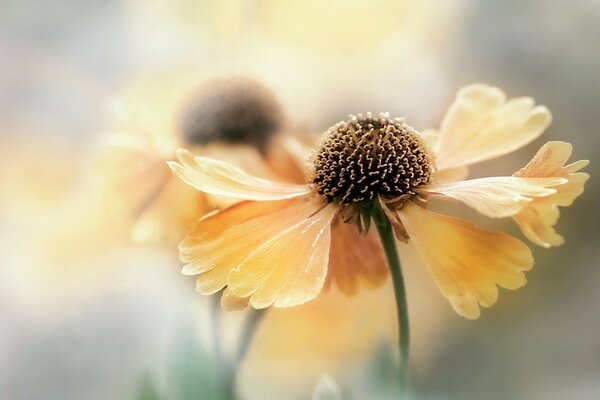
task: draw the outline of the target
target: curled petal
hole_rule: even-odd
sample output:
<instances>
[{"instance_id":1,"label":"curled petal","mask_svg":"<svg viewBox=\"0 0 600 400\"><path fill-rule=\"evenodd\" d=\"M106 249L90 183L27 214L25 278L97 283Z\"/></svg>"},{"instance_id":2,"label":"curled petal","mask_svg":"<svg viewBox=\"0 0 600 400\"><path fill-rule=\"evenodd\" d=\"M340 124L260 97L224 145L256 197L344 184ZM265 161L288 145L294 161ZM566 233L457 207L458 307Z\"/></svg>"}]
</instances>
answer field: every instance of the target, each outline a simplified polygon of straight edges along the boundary
<instances>
[{"instance_id":1,"label":"curled petal","mask_svg":"<svg viewBox=\"0 0 600 400\"><path fill-rule=\"evenodd\" d=\"M413 244L443 295L448 299L457 313L469 319L477 319L480 314L479 306L490 307L496 302L498 294L498 286L508 289L516 289L524 285L526 281L523 271L529 270L533 265L533 259L530 249L520 241L505 234L486 230L478 227L465 220L444 216L425 209L409 201L398 211Z\"/></svg>"},{"instance_id":2,"label":"curled petal","mask_svg":"<svg viewBox=\"0 0 600 400\"><path fill-rule=\"evenodd\" d=\"M565 183L566 179L561 177L541 178L497 177L490 177L456 182L442 183L420 189L420 191L432 194L438 194L461 201L484 215L495 218L501 218L516 215L528 204L536 198L543 198L554 194L558 191L554 187Z\"/></svg>"},{"instance_id":3,"label":"curled petal","mask_svg":"<svg viewBox=\"0 0 600 400\"><path fill-rule=\"evenodd\" d=\"M339 289L346 295L351 296L357 293L360 283L372 288L380 286L385 282L387 275L387 265L376 231L372 229L367 235L360 235L356 225L345 223L338 219L334 221L331 244L328 279L336 284Z\"/></svg>"},{"instance_id":4,"label":"curled petal","mask_svg":"<svg viewBox=\"0 0 600 400\"><path fill-rule=\"evenodd\" d=\"M556 141L552 141L545 144L525 167L515 173L516 177L536 178L547 177L560 177L566 182L555 187L556 193L547 197L536 199L527 205L521 212L513 217L527 238L536 244L546 248L561 245L565 239L555 231L554 226L557 222L560 215L559 207L566 207L572 205L575 199L583 193L585 183L589 178L588 173L577 172L588 164L588 160L581 160L564 166L571 155L572 147L569 143Z\"/></svg>"},{"instance_id":5,"label":"curled petal","mask_svg":"<svg viewBox=\"0 0 600 400\"><path fill-rule=\"evenodd\" d=\"M168 162L169 166L182 181L199 190L210 194L248 200L263 201L288 199L301 196L310 193L311 189L308 185L300 185L280 183L252 176L233 165L225 162L205 157L194 157L188 150L178 149L177 154L179 162Z\"/></svg>"},{"instance_id":6,"label":"curled petal","mask_svg":"<svg viewBox=\"0 0 600 400\"><path fill-rule=\"evenodd\" d=\"M547 127L551 121L551 113L543 106L536 106L531 98L525 97L506 100L506 95L498 88L482 84L475 84L463 88L458 92L455 102L452 104L442 122L439 137L435 149L437 166L440 170L468 165L502 155L518 149L536 139Z\"/></svg>"}]
</instances>

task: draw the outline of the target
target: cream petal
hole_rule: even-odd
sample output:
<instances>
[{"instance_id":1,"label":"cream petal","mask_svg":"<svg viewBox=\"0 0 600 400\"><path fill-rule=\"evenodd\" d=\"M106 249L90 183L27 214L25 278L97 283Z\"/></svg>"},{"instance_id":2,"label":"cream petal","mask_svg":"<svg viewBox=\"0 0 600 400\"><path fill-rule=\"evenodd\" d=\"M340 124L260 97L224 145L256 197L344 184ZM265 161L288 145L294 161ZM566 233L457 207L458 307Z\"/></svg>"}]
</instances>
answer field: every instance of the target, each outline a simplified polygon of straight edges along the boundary
<instances>
[{"instance_id":1,"label":"cream petal","mask_svg":"<svg viewBox=\"0 0 600 400\"><path fill-rule=\"evenodd\" d=\"M468 166L464 165L454 168L448 168L441 170L436 167L431 180L435 183L461 181L467 178L469 171ZM437 130L429 129L425 129L419 133L421 138L430 149L435 149L439 138L439 133Z\"/></svg>"},{"instance_id":2,"label":"cream petal","mask_svg":"<svg viewBox=\"0 0 600 400\"><path fill-rule=\"evenodd\" d=\"M255 308L263 308L273 305L277 307L288 307L298 305L313 299L321 292L326 278L331 236L331 222L337 211L337 207L332 203L317 213L292 225L267 241L250 254L235 268L231 271L228 277L228 286L234 295L241 297L250 296L250 304Z\"/></svg>"},{"instance_id":3,"label":"cream petal","mask_svg":"<svg viewBox=\"0 0 600 400\"><path fill-rule=\"evenodd\" d=\"M439 139L439 131L434 129L425 129L419 132L418 132L421 140L431 149L435 148Z\"/></svg>"},{"instance_id":4,"label":"cream petal","mask_svg":"<svg viewBox=\"0 0 600 400\"><path fill-rule=\"evenodd\" d=\"M442 183L421 188L417 191L437 195L441 195L461 201L484 215L495 218L501 218L515 215L534 199L549 196L554 194L558 191L553 187L566 183L566 179L560 177L546 178L493 177L489 177L456 182Z\"/></svg>"},{"instance_id":5,"label":"cream petal","mask_svg":"<svg viewBox=\"0 0 600 400\"><path fill-rule=\"evenodd\" d=\"M498 88L482 84L475 84L463 88L458 93L455 101L450 107L442 122L439 137L435 148L437 168L441 170L471 164L499 156L515 150L529 143L539 137L551 122L551 113L543 106L535 106L532 99L525 97L506 100L506 95Z\"/></svg>"},{"instance_id":6,"label":"cream petal","mask_svg":"<svg viewBox=\"0 0 600 400\"><path fill-rule=\"evenodd\" d=\"M580 160L575 162L574 162L562 168L563 173L567 174L571 174L576 172L589 165L589 160Z\"/></svg>"},{"instance_id":7,"label":"cream petal","mask_svg":"<svg viewBox=\"0 0 600 400\"><path fill-rule=\"evenodd\" d=\"M398 212L403 223L410 237L410 242L416 249L443 295L449 300L457 313L469 319L477 319L480 313L479 306L489 307L496 302L498 294L497 286L509 289L516 289L524 285L526 281L523 271L529 270L533 265L533 259L530 249L520 241L505 234L486 230L478 227L467 221L438 214L427 210L409 201Z\"/></svg>"},{"instance_id":8,"label":"cream petal","mask_svg":"<svg viewBox=\"0 0 600 400\"><path fill-rule=\"evenodd\" d=\"M301 196L310 193L311 189L308 185L298 185L275 182L249 175L234 165L221 161L205 157L194 157L188 150L178 149L177 154L180 163L169 161L168 165L182 181L199 190L210 194L248 200L263 201L288 199Z\"/></svg>"},{"instance_id":9,"label":"cream petal","mask_svg":"<svg viewBox=\"0 0 600 400\"><path fill-rule=\"evenodd\" d=\"M570 143L557 141L551 141L543 145L528 164L513 174L513 176L533 178L541 177L560 176L564 176L564 174L560 171L571 155L572 151L572 146Z\"/></svg>"},{"instance_id":10,"label":"cream petal","mask_svg":"<svg viewBox=\"0 0 600 400\"><path fill-rule=\"evenodd\" d=\"M193 153L199 156L220 160L234 165L251 175L261 178L269 180L277 179L279 175L276 170L272 169L266 161L264 155L257 149L251 146L245 145L236 145L221 143L213 143L201 146L192 149Z\"/></svg>"},{"instance_id":11,"label":"cream petal","mask_svg":"<svg viewBox=\"0 0 600 400\"><path fill-rule=\"evenodd\" d=\"M344 294L351 296L357 293L361 282L366 286L372 288L380 286L387 280L387 264L375 229L371 229L367 235L360 235L356 225L344 223L339 219L333 223L328 277Z\"/></svg>"},{"instance_id":12,"label":"cream petal","mask_svg":"<svg viewBox=\"0 0 600 400\"><path fill-rule=\"evenodd\" d=\"M449 168L442 170L438 170L434 172L432 178L432 182L436 183L453 182L465 180L468 176L469 172L468 166L463 166L454 168Z\"/></svg>"},{"instance_id":13,"label":"cream petal","mask_svg":"<svg viewBox=\"0 0 600 400\"><path fill-rule=\"evenodd\" d=\"M576 172L588 164L588 160L580 160L565 166L564 165L571 156L572 146L565 142L553 141L545 144L525 167L516 172L513 176L530 178L551 177L560 177L565 179L565 183L555 187L556 193L548 197L536 199L527 205L523 210L513 217L526 237L534 243L547 248L564 244L564 238L555 231L554 226L558 221L560 214L559 206L564 207L572 205L575 199L583 193L585 183L589 178L588 173Z\"/></svg>"}]
</instances>

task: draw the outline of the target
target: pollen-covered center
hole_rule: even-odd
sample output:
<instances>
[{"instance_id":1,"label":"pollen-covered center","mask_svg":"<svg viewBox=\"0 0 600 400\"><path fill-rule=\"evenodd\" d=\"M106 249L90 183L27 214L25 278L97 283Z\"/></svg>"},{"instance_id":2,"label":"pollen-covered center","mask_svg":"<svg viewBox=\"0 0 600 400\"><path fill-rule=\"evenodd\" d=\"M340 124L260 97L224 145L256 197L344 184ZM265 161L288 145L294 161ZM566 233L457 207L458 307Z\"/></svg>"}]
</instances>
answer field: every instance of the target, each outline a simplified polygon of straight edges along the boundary
<instances>
[{"instance_id":1,"label":"pollen-covered center","mask_svg":"<svg viewBox=\"0 0 600 400\"><path fill-rule=\"evenodd\" d=\"M427 148L421 140L418 133L406 124L403 119L392 119L386 114L380 114L378 118L368 114L351 115L348 121L338 123L327 131L314 158L313 182L319 194L323 196L329 201L335 201L345 204L357 203L372 200L378 196L389 198L405 195L415 195L414 189L429 182L432 170L432 162Z\"/></svg>"}]
</instances>

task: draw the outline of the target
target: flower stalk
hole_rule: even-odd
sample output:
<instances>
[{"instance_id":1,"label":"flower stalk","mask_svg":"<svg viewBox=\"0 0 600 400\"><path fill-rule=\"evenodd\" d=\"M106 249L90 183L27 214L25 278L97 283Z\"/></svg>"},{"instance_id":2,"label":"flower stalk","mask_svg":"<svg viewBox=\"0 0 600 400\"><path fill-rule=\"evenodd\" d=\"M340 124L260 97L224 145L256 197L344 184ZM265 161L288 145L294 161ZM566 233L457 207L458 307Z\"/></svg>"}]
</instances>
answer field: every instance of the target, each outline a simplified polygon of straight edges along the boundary
<instances>
[{"instance_id":1,"label":"flower stalk","mask_svg":"<svg viewBox=\"0 0 600 400\"><path fill-rule=\"evenodd\" d=\"M238 348L230 365L224 369L223 388L224 400L236 400L237 398L235 391L236 384L236 377L239 371L242 362L247 353L258 326L263 317L266 313L264 309L252 309L246 319L241 336Z\"/></svg>"},{"instance_id":2,"label":"flower stalk","mask_svg":"<svg viewBox=\"0 0 600 400\"><path fill-rule=\"evenodd\" d=\"M409 355L410 338L409 323L405 286L398 254L396 246L394 233L392 225L381 206L378 203L373 210L373 218L385 253L393 283L396 306L399 336L400 361L398 370L399 374L399 386L401 390L405 390L407 380Z\"/></svg>"}]
</instances>

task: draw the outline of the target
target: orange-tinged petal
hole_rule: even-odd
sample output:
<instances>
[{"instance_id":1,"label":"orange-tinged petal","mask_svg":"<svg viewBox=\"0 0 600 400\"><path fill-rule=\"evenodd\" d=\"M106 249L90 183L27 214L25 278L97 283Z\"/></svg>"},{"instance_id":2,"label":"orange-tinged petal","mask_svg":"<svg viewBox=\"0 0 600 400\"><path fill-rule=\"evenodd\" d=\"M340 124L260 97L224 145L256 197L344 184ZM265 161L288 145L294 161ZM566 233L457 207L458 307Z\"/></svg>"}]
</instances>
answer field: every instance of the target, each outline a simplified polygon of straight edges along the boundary
<instances>
[{"instance_id":1,"label":"orange-tinged petal","mask_svg":"<svg viewBox=\"0 0 600 400\"><path fill-rule=\"evenodd\" d=\"M563 244L565 239L555 231L554 226L557 222L560 215L559 206L564 207L572 205L575 199L583 193L585 183L589 178L588 173L576 172L588 164L588 160L581 160L564 166L571 155L572 147L569 143L556 141L552 141L545 144L525 167L513 174L518 177L560 177L565 179L565 183L555 187L557 193L544 198L536 199L527 205L521 212L513 217L527 238L536 244L546 248Z\"/></svg>"},{"instance_id":2,"label":"orange-tinged petal","mask_svg":"<svg viewBox=\"0 0 600 400\"><path fill-rule=\"evenodd\" d=\"M443 295L448 298L456 312L469 319L477 319L480 313L479 306L489 307L496 302L498 294L497 286L509 289L516 289L524 285L526 281L523 271L529 270L533 265L533 259L530 249L520 241L505 234L482 229L465 220L444 216L425 209L409 201L398 212L413 244Z\"/></svg>"},{"instance_id":3,"label":"orange-tinged petal","mask_svg":"<svg viewBox=\"0 0 600 400\"><path fill-rule=\"evenodd\" d=\"M551 122L551 113L543 106L535 106L533 99L525 97L506 100L506 95L498 88L482 84L475 84L463 88L459 91L454 103L450 107L442 122L439 137L435 149L437 166L439 170L467 165L503 155L524 146L539 137Z\"/></svg>"},{"instance_id":4,"label":"orange-tinged petal","mask_svg":"<svg viewBox=\"0 0 600 400\"><path fill-rule=\"evenodd\" d=\"M228 276L228 286L234 295L241 297L250 296L250 304L256 308L263 308L273 305L277 307L287 307L301 304L313 299L321 292L326 277L329 255L331 232L331 222L337 211L337 207L332 203L317 213L298 221L265 242L243 260Z\"/></svg>"},{"instance_id":5,"label":"orange-tinged petal","mask_svg":"<svg viewBox=\"0 0 600 400\"><path fill-rule=\"evenodd\" d=\"M246 201L234 205L220 211L212 213L203 218L190 231L188 235L181 243L179 247L181 260L185 263L182 273L188 275L205 274L199 277L197 289L204 294L211 294L221 289L225 284L226 277L230 270L236 266L255 248L284 229L288 224L304 219L315 210L315 205L311 203L292 204L288 201L270 202L256 202ZM221 287L213 286L212 279L220 276Z\"/></svg>"},{"instance_id":6,"label":"orange-tinged petal","mask_svg":"<svg viewBox=\"0 0 600 400\"><path fill-rule=\"evenodd\" d=\"M560 177L538 178L523 178L511 176L513 177L496 177L482 178L456 182L434 184L418 190L426 193L443 195L463 202L484 215L495 218L501 218L515 215L536 198L543 198L554 194L558 191L554 187L566 183L566 179Z\"/></svg>"},{"instance_id":7,"label":"orange-tinged petal","mask_svg":"<svg viewBox=\"0 0 600 400\"><path fill-rule=\"evenodd\" d=\"M315 221L312 216L322 205L317 198L310 201L242 202L221 211L213 213L204 218L193 228L188 236L180 245L180 257L186 264L182 272L189 275L199 274L196 285L196 290L203 294L213 294L228 285L230 273L239 267L248 258L281 236L283 232L308 220ZM241 294L229 287L235 297L249 297L249 295Z\"/></svg>"},{"instance_id":8,"label":"orange-tinged petal","mask_svg":"<svg viewBox=\"0 0 600 400\"><path fill-rule=\"evenodd\" d=\"M338 218L333 224L328 277L329 281L334 282L343 293L349 296L356 294L360 283L372 288L382 285L386 281L387 273L387 264L376 232L373 228L366 236L359 233L356 225L344 223Z\"/></svg>"},{"instance_id":9,"label":"orange-tinged petal","mask_svg":"<svg viewBox=\"0 0 600 400\"><path fill-rule=\"evenodd\" d=\"M301 196L310 193L311 189L308 185L300 185L280 183L252 176L235 166L225 162L205 157L195 157L188 151L179 148L177 155L180 162L167 162L173 171L182 181L199 190L210 194L248 200L264 201L288 199Z\"/></svg>"}]
</instances>

